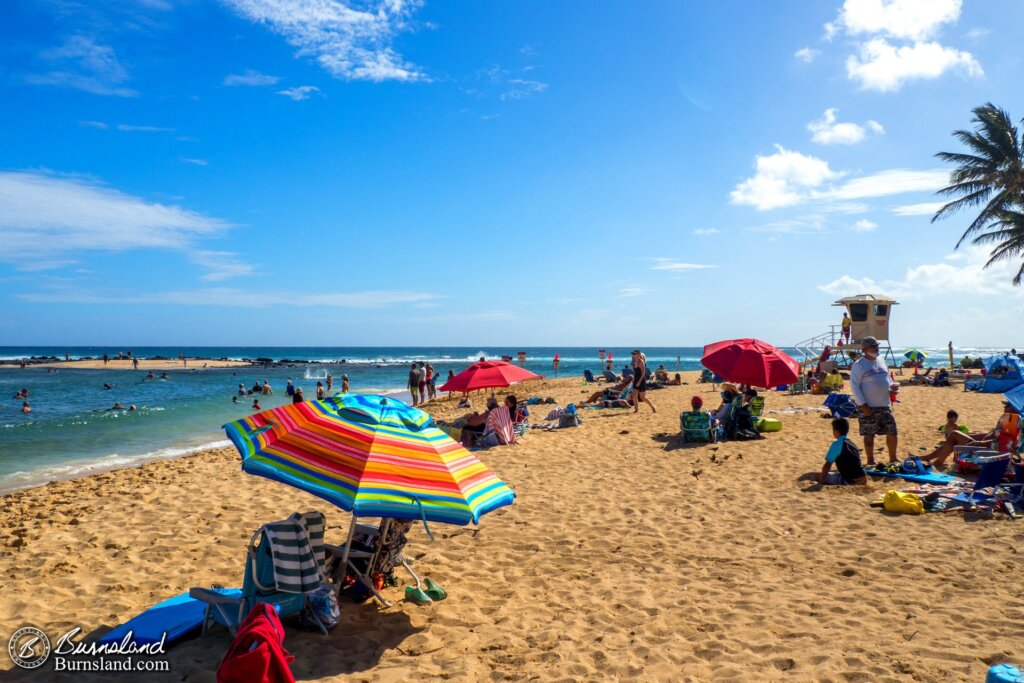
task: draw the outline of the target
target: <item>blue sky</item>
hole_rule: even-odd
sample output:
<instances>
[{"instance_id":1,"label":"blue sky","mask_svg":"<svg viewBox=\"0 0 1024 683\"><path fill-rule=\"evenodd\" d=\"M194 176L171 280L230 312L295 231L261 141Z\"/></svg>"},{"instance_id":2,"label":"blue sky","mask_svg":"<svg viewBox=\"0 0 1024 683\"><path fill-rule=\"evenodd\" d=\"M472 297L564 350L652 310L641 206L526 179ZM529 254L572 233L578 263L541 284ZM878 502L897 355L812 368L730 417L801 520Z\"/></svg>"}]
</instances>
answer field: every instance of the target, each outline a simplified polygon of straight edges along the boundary
<instances>
[{"instance_id":1,"label":"blue sky","mask_svg":"<svg viewBox=\"0 0 1024 683\"><path fill-rule=\"evenodd\" d=\"M12 0L0 9L0 335L6 344L443 345L698 345L728 337L757 336L784 346L816 334L835 321L834 298L869 291L888 292L902 301L893 318L894 344L1021 345L1023 293L1009 284L1016 266L983 270L984 251L953 248L968 217L928 223L947 173L933 153L958 148L949 133L970 125L970 109L989 100L1024 118L1019 34L1024 4L931 0L762 3L352 2L336 0Z\"/></svg>"}]
</instances>

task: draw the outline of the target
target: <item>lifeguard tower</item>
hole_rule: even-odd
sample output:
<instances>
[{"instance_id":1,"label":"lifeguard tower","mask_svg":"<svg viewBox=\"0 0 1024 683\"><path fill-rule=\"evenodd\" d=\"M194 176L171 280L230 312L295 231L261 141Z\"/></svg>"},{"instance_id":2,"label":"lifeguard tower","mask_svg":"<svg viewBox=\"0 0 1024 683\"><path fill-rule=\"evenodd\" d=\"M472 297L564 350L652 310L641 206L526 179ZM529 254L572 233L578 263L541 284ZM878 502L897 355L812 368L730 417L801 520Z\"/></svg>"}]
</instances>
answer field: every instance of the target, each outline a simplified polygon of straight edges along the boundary
<instances>
[{"instance_id":1,"label":"lifeguard tower","mask_svg":"<svg viewBox=\"0 0 1024 683\"><path fill-rule=\"evenodd\" d=\"M895 299L879 294L859 294L834 301L833 306L844 307L852 322L849 341L843 338L841 324L831 324L829 331L800 343L795 346L804 355L803 364L814 362L821 357L826 346L831 348L830 360L835 360L840 367L847 367L860 354L860 341L869 336L878 339L880 355L885 358L889 367L899 368L891 346L889 325L893 306L899 304Z\"/></svg>"}]
</instances>

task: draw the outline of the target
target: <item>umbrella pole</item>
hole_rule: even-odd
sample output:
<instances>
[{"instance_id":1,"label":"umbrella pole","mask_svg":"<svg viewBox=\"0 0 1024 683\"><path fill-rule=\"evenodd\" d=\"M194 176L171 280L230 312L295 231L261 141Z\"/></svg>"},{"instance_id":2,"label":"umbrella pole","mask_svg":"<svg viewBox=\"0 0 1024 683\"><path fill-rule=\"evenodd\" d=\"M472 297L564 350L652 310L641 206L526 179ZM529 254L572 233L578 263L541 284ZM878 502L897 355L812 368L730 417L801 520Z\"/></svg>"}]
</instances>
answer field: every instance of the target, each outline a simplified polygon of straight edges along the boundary
<instances>
[{"instance_id":1,"label":"umbrella pole","mask_svg":"<svg viewBox=\"0 0 1024 683\"><path fill-rule=\"evenodd\" d=\"M336 595L340 596L340 592L343 587L348 571L348 562L350 550L357 524L357 518L353 513L351 520L350 526L345 544L341 563L342 569L342 574L339 582L336 588Z\"/></svg>"}]
</instances>

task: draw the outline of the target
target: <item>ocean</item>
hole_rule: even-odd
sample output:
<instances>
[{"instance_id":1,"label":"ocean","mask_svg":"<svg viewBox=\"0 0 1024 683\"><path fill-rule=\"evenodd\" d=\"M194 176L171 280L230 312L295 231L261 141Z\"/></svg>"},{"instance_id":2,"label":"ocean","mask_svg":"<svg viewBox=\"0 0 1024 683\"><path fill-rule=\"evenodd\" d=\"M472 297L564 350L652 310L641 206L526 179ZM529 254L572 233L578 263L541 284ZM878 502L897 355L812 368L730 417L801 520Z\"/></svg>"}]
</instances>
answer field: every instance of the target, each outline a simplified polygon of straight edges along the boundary
<instances>
[{"instance_id":1,"label":"ocean","mask_svg":"<svg viewBox=\"0 0 1024 683\"><path fill-rule=\"evenodd\" d=\"M189 370L168 370L169 379L146 379L143 371L0 367L0 492L178 456L228 443L221 425L251 413L252 397L238 397L238 403L232 402L240 383L249 388L257 382L268 381L276 393L258 397L263 410L286 402L286 381L302 387L306 397L315 397L315 383L332 373L338 391L343 373L348 375L352 392L399 395L403 399L410 362L429 361L444 381L449 369L459 372L482 357L494 359L526 352L525 369L553 377L552 361L556 353L561 357L557 377L581 377L584 368L597 372L603 367L596 347L486 347L363 347L134 347L132 355L141 358L177 356L238 359L266 358L295 361L289 367L200 369L202 362L189 363ZM116 358L119 349L104 347L0 347L0 361L39 356L101 357L105 352ZM663 364L670 372L700 369L701 347L660 347L644 349L652 368ZM628 361L630 348L608 348L617 370ZM930 353L929 363L944 364L948 357L945 348L921 349ZM32 413L21 413L21 400L12 398L22 388L28 389ZM957 349L954 357L990 355L998 349ZM116 402L139 407L134 413L107 410Z\"/></svg>"}]
</instances>

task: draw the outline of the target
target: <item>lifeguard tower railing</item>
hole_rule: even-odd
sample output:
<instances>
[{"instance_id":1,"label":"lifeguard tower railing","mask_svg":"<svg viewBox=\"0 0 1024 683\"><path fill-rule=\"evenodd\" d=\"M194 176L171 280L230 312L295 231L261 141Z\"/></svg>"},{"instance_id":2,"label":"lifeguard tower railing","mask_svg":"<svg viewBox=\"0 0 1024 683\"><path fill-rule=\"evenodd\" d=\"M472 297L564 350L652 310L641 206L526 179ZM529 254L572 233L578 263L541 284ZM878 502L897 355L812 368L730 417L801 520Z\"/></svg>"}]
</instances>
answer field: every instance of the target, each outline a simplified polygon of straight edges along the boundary
<instances>
[{"instance_id":1,"label":"lifeguard tower railing","mask_svg":"<svg viewBox=\"0 0 1024 683\"><path fill-rule=\"evenodd\" d=\"M830 325L829 331L810 338L794 345L795 349L801 354L800 365L805 369L819 360L826 346L832 349L828 360L835 361L840 368L847 369L852 364L852 360L846 352L850 346L859 351L859 348L854 341L847 344L840 345L842 329L841 325ZM880 352L890 368L900 369L900 374L903 374L900 365L896 360L891 345L888 340L879 340Z\"/></svg>"}]
</instances>

